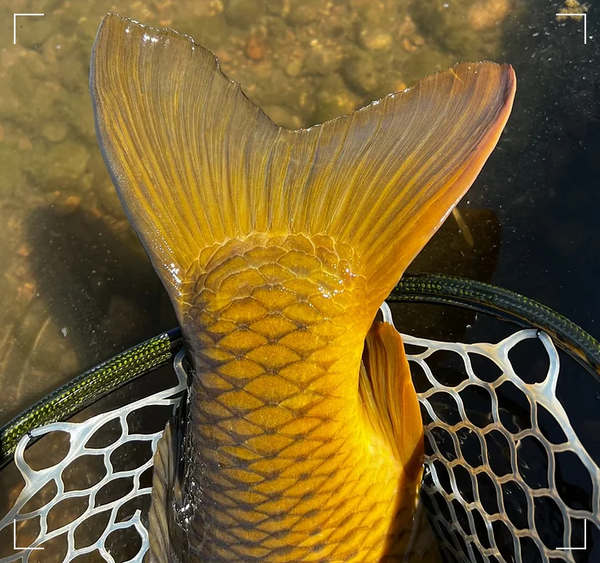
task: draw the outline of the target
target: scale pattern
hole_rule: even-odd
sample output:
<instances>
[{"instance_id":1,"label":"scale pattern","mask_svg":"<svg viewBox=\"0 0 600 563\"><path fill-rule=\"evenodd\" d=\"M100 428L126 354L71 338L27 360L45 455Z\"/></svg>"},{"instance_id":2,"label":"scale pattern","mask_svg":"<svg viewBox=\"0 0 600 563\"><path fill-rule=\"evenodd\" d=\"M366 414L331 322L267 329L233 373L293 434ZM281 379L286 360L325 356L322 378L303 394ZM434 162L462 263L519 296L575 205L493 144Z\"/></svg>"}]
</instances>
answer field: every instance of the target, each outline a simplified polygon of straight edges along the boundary
<instances>
[{"instance_id":1,"label":"scale pattern","mask_svg":"<svg viewBox=\"0 0 600 563\"><path fill-rule=\"evenodd\" d=\"M181 324L192 349L196 371L192 392L192 448L194 491L200 491L200 512L191 528L201 548L196 554L202 563L219 560L284 562L295 561L379 561L403 553L409 537L418 484L407 482L389 446L366 425L358 393L358 374L364 339L369 326L366 283L348 251L327 237L290 236L278 238L255 237L213 248L199 259L199 269L182 295L189 306Z\"/></svg>"},{"instance_id":2,"label":"scale pattern","mask_svg":"<svg viewBox=\"0 0 600 563\"><path fill-rule=\"evenodd\" d=\"M574 563L584 551L556 550L557 544L567 545L574 525L581 529L582 518L587 519L588 549L593 549L591 542L592 527L600 528L600 469L584 448L569 418L573 413L556 398L556 386L568 372L562 373L559 356L550 338L534 329L517 332L496 344L482 343L461 344L426 340L403 334L403 341L413 349L408 355L425 415L426 435L431 448L426 458L426 474L422 491L437 538L445 550L448 561L469 561L529 563L533 561ZM181 357L174 364L181 381L177 387L149 395L138 401L78 423L57 423L33 430L33 436L44 435L43 442L51 444L54 437L67 432L72 439L68 458L41 471L32 469L25 459L25 450L31 439L27 435L22 438L15 453L15 465L26 484L0 521L0 563L33 561L39 552L50 558L50 540L62 534L70 544L61 562L66 563L80 558L83 553L98 560L114 563L114 559L105 546L106 539L116 526L132 526L135 521L143 546L129 563L141 563L149 546L144 514L134 520L117 522L118 511L126 501L152 493L147 487L134 491L108 505L96 506L94 497L107 483L123 478L113 469L110 454L115 448L114 443L96 451L106 458L107 477L82 491L69 482L73 475L65 471L71 461L90 454L85 446L90 428L99 429L116 417L125 420L130 413L156 405L179 403L179 398L171 398L183 389L187 378L181 367ZM498 430L509 440L510 454L520 473L519 457L531 453L531 443L516 442L520 434L511 434L498 410L500 379L515 381L531 407L532 425L525 432L540 444L549 457L540 468L548 472L547 487L531 488L515 472L497 478L493 470L491 452L487 447L486 435ZM580 459L589 477L591 485L588 510L575 509L568 505L557 485L557 457L568 450ZM511 350L525 340L540 340L546 350L549 362L547 378L540 384L524 384L509 359ZM527 506L526 515L532 524L513 523L514 512L487 512L483 489L477 485L484 473L492 479L499 509L506 510L510 496L505 497L504 491L510 481L519 480L524 496L522 507ZM89 500L89 510L68 524L69 535L60 528L52 530L48 525L48 514L66 495ZM484 389L494 400L493 425L481 427L472 424L468 418L478 413L465 391L473 386ZM108 511L112 515L104 527L96 519L99 540L82 551L74 546L74 535L80 526L90 526L91 520ZM560 512L560 534L536 520L537 502L544 498L554 501ZM440 352L456 356L467 378L460 382L442 383L447 375L435 357ZM460 427L468 427L476 436L481 448L481 459L473 466L461 439ZM554 424L558 422L568 439L558 444L550 442L545 435L550 421L532 415L540 412L540 404L550 413ZM29 501L54 482L66 493L54 496L38 508L31 508ZM440 393L456 401L458 421L447 421L447 412L438 409ZM472 362L475 357L488 358L502 373L497 380L489 382L489 367ZM39 533L31 542L25 538L21 526L39 522ZM563 473L563 478L572 482L582 477L572 467ZM123 442L135 444L140 437L124 428ZM130 471L140 474L153 463L151 458ZM16 519L18 546L28 546L12 550L13 528ZM501 554L507 539L514 547L514 554ZM44 552L31 551L30 547L46 547ZM547 546L548 532L552 533L553 544ZM584 539L580 538L573 545L581 548ZM162 432L151 437L154 446ZM496 529L504 531L496 538Z\"/></svg>"}]
</instances>

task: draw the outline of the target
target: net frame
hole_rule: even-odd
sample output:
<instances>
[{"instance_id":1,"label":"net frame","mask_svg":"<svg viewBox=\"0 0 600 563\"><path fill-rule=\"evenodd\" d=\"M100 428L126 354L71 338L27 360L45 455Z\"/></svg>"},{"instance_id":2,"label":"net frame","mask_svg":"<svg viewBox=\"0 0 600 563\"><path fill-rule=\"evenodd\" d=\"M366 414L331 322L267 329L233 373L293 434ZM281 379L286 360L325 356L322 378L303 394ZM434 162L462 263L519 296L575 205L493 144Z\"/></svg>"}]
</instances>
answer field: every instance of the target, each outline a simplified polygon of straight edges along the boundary
<instances>
[{"instance_id":1,"label":"net frame","mask_svg":"<svg viewBox=\"0 0 600 563\"><path fill-rule=\"evenodd\" d=\"M184 349L176 355L173 363L178 382L174 386L116 409L99 414L79 423L67 422L57 422L31 430L19 441L14 454L14 463L26 483L10 510L0 521L0 532L8 526L15 526L15 538L17 523L38 517L40 523L38 535L29 546L15 550L14 554L0 559L0 563L28 562L32 554L45 543L65 533L67 540L67 552L63 560L65 563L78 557L97 551L106 562L116 563L106 546L107 537L116 530L132 527L138 532L141 540L141 547L137 554L124 563L141 563L149 545L148 532L142 520L142 515L139 509L128 519L118 522L116 520L119 509L134 498L151 494L152 488L140 486L140 476L153 465L154 454L163 430L146 434L130 432L128 416L139 409L151 406L171 406L174 413L180 402L182 394L187 388L187 375L183 367ZM33 469L23 457L30 442L53 432L66 432L70 437L69 452L58 464L38 470ZM62 475L72 462L83 454L102 457L106 473L101 480L87 489L66 491ZM126 441L150 442L152 455L148 461L131 470L113 471L110 456ZM84 512L72 521L48 532L48 513L61 501L71 498L81 498L88 497L88 505ZM85 547L76 548L75 531L87 518L109 511L109 522L96 541ZM103 487L113 480L133 478L133 487L129 493L111 502L95 507L96 496ZM121 434L113 443L101 448L91 448L85 446L101 427L116 419L120 424ZM38 509L23 513L21 511L28 501L50 482L54 482L57 490L51 501Z\"/></svg>"},{"instance_id":2,"label":"net frame","mask_svg":"<svg viewBox=\"0 0 600 563\"><path fill-rule=\"evenodd\" d=\"M501 521L511 531L515 562L525 561L519 539L527 537L537 545L543 563L549 563L552 559L575 563L574 551L571 545L572 519L581 519L591 522L600 530L600 470L581 442L570 421L567 412L555 395L560 372L560 358L552 339L545 333L537 329L522 329L496 344L485 343L471 344L440 342L403 335L404 343L427 348L420 354L407 354L408 361L420 366L432 387L418 394L419 400L432 421L424 425L425 434L434 452L425 456L426 473L421 492L430 498L434 510L426 510L438 538L443 538L442 547L458 561L477 561L476 549L482 561L491 561L491 557L504 562L506 558L501 557L492 522ZM555 454L569 451L575 453L589 473L592 484L592 511L573 509L565 503L558 491L555 476L556 465ZM519 343L529 339L539 339L547 353L549 364L545 379L538 383L526 383L514 370L508 356L511 349ZM496 390L508 380L530 400L530 427L514 433L505 428L500 417ZM519 444L527 437L534 437L543 445L548 459L547 477L548 487L532 488L526 483L517 466ZM536 529L535 516L535 498L550 497L555 501L561 513L564 526L561 544L552 549L545 544ZM446 430L451 437L455 451L462 451L456 431L465 427L477 437L482 453L482 465L477 468L472 467L463 459L447 460L433 432L434 428ZM473 491L478 491L477 474L486 473L495 487L499 513L490 515L477 499L472 503L462 494L453 470L457 465L467 469ZM426 360L439 350L458 354L465 365L467 378L455 386L444 385L437 380ZM483 428L470 421L459 393L471 385L475 385L488 391L492 399L492 422ZM518 529L507 515L501 485L513 481L526 491L528 529ZM499 478L491 467L485 435L492 430L502 433L510 449L511 472ZM432 396L439 391L450 395L458 406L461 422L449 425L437 415L431 401ZM538 421L538 406L544 407L557 421L566 437L566 441L556 445L544 437ZM475 374L469 354L479 354L494 360L503 373L492 382L484 381ZM476 510L483 517L490 547L485 546L477 532L473 514ZM442 462L449 471L451 492L446 492L434 461ZM455 500L465 509L470 533L465 533L453 504ZM458 541L448 541L448 537L455 539L459 535L467 553ZM438 500L441 495L445 504L445 510ZM450 519L444 517L444 511L450 514Z\"/></svg>"},{"instance_id":3,"label":"net frame","mask_svg":"<svg viewBox=\"0 0 600 563\"><path fill-rule=\"evenodd\" d=\"M545 496L555 500L560 509L564 524L563 546L568 546L571 535L571 518L588 519L600 529L600 470L586 451L571 424L567 413L556 397L556 388L560 372L560 358L552 339L539 329L522 329L497 343L449 343L403 335L404 343L422 348L422 352L406 353L410 364L419 366L432 387L418 394L420 403L431 420L425 424L425 434L432 450L425 460L426 470L421 494L430 499L428 514L441 546L451 561L507 561L500 553L492 524L498 520L510 529L515 561L524 561L519 539L529 537L539 549L543 563L553 559L576 563L573 551L548 548L536 531L534 498ZM0 531L18 521L40 516L40 532L29 548L0 559L0 563L28 562L34 548L63 533L67 534L69 549L63 560L67 562L96 550L106 561L115 562L105 545L108 535L118 528L135 527L142 541L141 549L127 563L141 562L148 547L148 535L139 510L127 521L117 522L116 517L119 507L136 495L150 495L151 487L139 487L139 476L152 465L153 457L134 471L110 473L110 453L127 440L150 441L153 454L162 431L151 434L128 434L127 416L139 408L151 404L170 405L174 410L179 402L178 396L187 388L182 350L173 362L179 382L176 386L79 423L61 422L33 430L21 439L15 453L15 463L26 484L11 510L0 521ZM593 488L592 511L576 510L565 504L556 488L554 454L574 450L589 473ZM37 510L21 514L21 509L32 496L51 480L55 480L58 490L53 499L63 499L69 496L89 496L88 509L79 517L67 525L48 533L42 522L56 502L52 502ZM69 432L72 437L68 455L57 465L38 471L33 470L24 460L24 453L31 440L54 431ZM533 490L525 483L517 468L518 442L530 435L535 436L545 447L548 460L548 487ZM507 380L518 387L530 401L531 428L513 433L504 428L499 413L495 390ZM540 339L548 358L548 370L543 382L528 384L515 372L508 357L509 352L515 345L529 339ZM83 491L64 491L61 473L77 455L90 454L103 455L108 474L98 483ZM473 468L460 459L448 460L433 431L441 428L451 435L455 451L462 451L456 431L464 426L476 435L482 452L483 464L478 468ZM501 513L487 514L479 498L471 502L462 494L453 470L459 464L469 471L472 490L478 493L477 474L485 473L492 478ZM469 421L460 393L469 384L486 389L492 398L492 423L482 428ZM505 513L501 485L509 480L517 482L527 494L527 515L529 528L522 530L515 527ZM439 350L459 355L465 368L466 379L454 386L441 384L427 362ZM510 446L511 474L498 479L490 466L485 434L492 430L501 432ZM111 510L109 524L95 543L80 549L75 548L74 534L76 527L94 512ZM112 478L133 476L134 488L126 497L92 510L96 492ZM84 445L99 427L114 419L120 420L122 432L119 439L103 450L95 447L89 452ZM567 437L563 444L552 444L544 438L537 420L537 405L541 405L553 415ZM461 422L454 424L445 423L435 412L432 397L439 391L453 397L459 409ZM492 382L479 378L473 367L469 354L477 354L490 358L503 373ZM445 490L435 462L442 462L450 475L450 492ZM484 518L488 547L476 531L475 512ZM468 532L461 526L453 502L458 502L467 513ZM391 313L383 307L384 320L392 322Z\"/></svg>"}]
</instances>

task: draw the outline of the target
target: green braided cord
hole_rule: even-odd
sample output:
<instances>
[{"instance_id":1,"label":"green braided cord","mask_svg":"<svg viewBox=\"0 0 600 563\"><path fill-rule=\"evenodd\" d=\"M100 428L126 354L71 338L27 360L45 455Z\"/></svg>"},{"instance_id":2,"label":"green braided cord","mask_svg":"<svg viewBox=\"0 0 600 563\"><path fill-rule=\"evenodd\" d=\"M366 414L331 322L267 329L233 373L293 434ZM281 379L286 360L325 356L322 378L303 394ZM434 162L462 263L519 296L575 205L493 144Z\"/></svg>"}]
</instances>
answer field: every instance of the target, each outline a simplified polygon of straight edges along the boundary
<instances>
[{"instance_id":1,"label":"green braided cord","mask_svg":"<svg viewBox=\"0 0 600 563\"><path fill-rule=\"evenodd\" d=\"M493 313L524 326L537 328L549 334L555 341L558 346L579 362L600 379L600 343L576 324L549 308L533 300L508 290L472 280L439 275L417 274L403 277L386 300L394 302L410 302L433 303L465 307L485 313Z\"/></svg>"},{"instance_id":2,"label":"green braided cord","mask_svg":"<svg viewBox=\"0 0 600 563\"><path fill-rule=\"evenodd\" d=\"M171 331L154 337L123 352L85 372L62 386L39 401L12 420L0 430L0 466L10 459L20 439L27 433L36 428L58 421L65 421L76 413L105 395L138 377L171 361L181 344L179 333Z\"/></svg>"},{"instance_id":3,"label":"green braided cord","mask_svg":"<svg viewBox=\"0 0 600 563\"><path fill-rule=\"evenodd\" d=\"M387 300L393 302L410 302L433 303L464 307L487 313L493 313L528 327L536 327L549 334L560 347L593 372L596 376L600 376L600 343L582 329L563 316L543 305L513 292L476 281L446 276L421 274L405 276L393 290ZM157 336L134 347L89 370L72 380L32 406L0 429L0 467L10 459L19 441L27 432L50 423L65 420L110 392L140 376L170 362L181 345L180 332L175 330Z\"/></svg>"}]
</instances>

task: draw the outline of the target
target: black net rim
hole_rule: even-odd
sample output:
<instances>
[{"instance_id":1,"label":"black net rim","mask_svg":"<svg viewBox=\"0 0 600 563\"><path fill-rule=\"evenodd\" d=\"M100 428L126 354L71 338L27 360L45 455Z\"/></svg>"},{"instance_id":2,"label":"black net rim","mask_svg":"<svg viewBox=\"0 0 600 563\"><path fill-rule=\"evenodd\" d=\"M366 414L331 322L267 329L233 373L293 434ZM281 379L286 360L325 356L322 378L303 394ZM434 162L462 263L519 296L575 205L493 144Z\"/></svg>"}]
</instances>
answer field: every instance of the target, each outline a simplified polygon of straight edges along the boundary
<instances>
[{"instance_id":1,"label":"black net rim","mask_svg":"<svg viewBox=\"0 0 600 563\"><path fill-rule=\"evenodd\" d=\"M386 301L396 303L417 303L446 305L488 314L526 328L535 328L548 334L558 347L576 360L600 382L600 343L576 324L542 304L511 291L473 280L448 276L421 274L403 276ZM63 422L116 389L171 362L184 345L181 330L177 327L139 344L84 372L31 406L0 429L0 469L10 462L16 447L21 438L35 429L54 422Z\"/></svg>"}]
</instances>

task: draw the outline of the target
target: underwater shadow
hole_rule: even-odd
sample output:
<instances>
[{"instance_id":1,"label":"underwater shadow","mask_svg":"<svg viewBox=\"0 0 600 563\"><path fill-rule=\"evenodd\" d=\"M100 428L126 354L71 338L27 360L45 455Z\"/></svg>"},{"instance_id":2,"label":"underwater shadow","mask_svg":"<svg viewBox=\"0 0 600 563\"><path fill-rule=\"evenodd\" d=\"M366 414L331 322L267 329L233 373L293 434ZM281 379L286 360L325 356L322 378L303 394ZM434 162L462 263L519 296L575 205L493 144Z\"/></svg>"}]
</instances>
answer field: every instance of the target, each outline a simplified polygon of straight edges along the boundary
<instances>
[{"instance_id":1,"label":"underwater shadow","mask_svg":"<svg viewBox=\"0 0 600 563\"><path fill-rule=\"evenodd\" d=\"M117 234L105 220L81 209L65 210L51 206L35 210L27 220L28 241L32 249L30 261L39 292L39 298L44 301L53 322L60 327L64 337L69 340L81 370L88 368L116 353L175 325L176 321L165 290L155 274L139 243L131 233Z\"/></svg>"}]
</instances>

